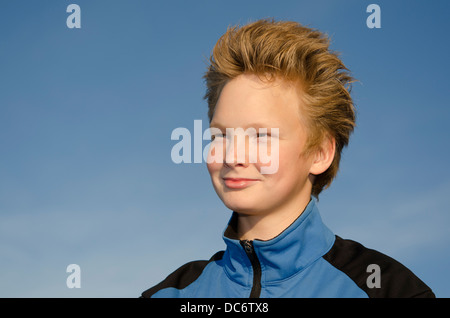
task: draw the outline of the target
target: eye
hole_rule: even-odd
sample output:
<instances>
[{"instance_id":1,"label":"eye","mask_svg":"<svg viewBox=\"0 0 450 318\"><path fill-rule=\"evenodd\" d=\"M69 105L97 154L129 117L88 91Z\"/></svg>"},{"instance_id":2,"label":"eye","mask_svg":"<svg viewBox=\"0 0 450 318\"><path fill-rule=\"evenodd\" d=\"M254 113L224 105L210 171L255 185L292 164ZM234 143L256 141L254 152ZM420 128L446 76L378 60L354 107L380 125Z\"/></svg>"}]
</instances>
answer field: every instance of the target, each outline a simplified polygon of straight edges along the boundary
<instances>
[{"instance_id":1,"label":"eye","mask_svg":"<svg viewBox=\"0 0 450 318\"><path fill-rule=\"evenodd\" d=\"M221 139L223 137L224 133L221 129L217 127L211 126L208 130L210 135L211 141L214 141L216 139Z\"/></svg>"},{"instance_id":2,"label":"eye","mask_svg":"<svg viewBox=\"0 0 450 318\"><path fill-rule=\"evenodd\" d=\"M268 133L264 132L262 133L257 133L257 138L263 137L267 137L270 135Z\"/></svg>"},{"instance_id":3,"label":"eye","mask_svg":"<svg viewBox=\"0 0 450 318\"><path fill-rule=\"evenodd\" d=\"M257 138L262 140L265 141L271 140L275 138L279 138L279 129L277 128L269 128L271 129L265 128L261 128L256 135Z\"/></svg>"},{"instance_id":4,"label":"eye","mask_svg":"<svg viewBox=\"0 0 450 318\"><path fill-rule=\"evenodd\" d=\"M213 134L215 135L211 135L211 140L213 141L217 139L220 139L224 137L222 134Z\"/></svg>"}]
</instances>

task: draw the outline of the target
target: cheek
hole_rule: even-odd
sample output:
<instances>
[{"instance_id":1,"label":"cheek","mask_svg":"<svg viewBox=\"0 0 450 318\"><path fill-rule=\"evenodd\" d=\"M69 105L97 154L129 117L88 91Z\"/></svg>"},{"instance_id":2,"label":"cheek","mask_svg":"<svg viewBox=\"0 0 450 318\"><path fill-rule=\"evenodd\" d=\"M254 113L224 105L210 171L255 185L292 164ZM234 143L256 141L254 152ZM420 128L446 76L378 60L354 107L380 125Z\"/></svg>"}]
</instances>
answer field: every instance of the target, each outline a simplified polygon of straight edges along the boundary
<instances>
[{"instance_id":1,"label":"cheek","mask_svg":"<svg viewBox=\"0 0 450 318\"><path fill-rule=\"evenodd\" d=\"M284 179L295 179L301 175L305 174L305 169L308 169L307 163L301 155L298 145L290 143L280 144L277 155L278 163L278 170L272 175L267 176L282 181Z\"/></svg>"},{"instance_id":2,"label":"cheek","mask_svg":"<svg viewBox=\"0 0 450 318\"><path fill-rule=\"evenodd\" d=\"M218 173L221 170L222 164L213 162L214 163L207 163L207 168L210 175L213 176L213 175Z\"/></svg>"}]
</instances>

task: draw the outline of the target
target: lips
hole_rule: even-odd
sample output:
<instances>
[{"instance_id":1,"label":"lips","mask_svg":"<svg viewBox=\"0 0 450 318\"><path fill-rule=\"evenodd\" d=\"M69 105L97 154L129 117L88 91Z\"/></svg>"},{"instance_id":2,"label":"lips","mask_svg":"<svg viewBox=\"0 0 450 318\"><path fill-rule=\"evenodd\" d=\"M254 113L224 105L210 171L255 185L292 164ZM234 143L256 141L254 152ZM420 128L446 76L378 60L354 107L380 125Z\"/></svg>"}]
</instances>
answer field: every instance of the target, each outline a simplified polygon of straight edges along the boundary
<instances>
[{"instance_id":1,"label":"lips","mask_svg":"<svg viewBox=\"0 0 450 318\"><path fill-rule=\"evenodd\" d=\"M255 184L256 183L260 180L256 179L244 178L223 178L225 184L228 188L235 189L243 189Z\"/></svg>"}]
</instances>

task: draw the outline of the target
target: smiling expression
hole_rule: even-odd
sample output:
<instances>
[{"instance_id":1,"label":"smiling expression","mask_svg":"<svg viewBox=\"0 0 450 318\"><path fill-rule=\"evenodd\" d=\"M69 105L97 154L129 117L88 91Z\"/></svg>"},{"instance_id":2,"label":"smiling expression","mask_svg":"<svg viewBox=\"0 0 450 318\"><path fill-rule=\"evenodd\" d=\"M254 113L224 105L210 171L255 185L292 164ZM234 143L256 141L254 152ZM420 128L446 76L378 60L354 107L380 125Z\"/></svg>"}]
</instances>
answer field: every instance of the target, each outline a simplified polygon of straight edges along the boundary
<instances>
[{"instance_id":1,"label":"smiling expression","mask_svg":"<svg viewBox=\"0 0 450 318\"><path fill-rule=\"evenodd\" d=\"M304 156L303 151L307 138L306 129L301 116L301 102L299 89L292 84L279 80L269 83L261 81L257 76L244 74L237 77L226 84L222 91L209 127L221 132L218 136L223 139L238 138L227 133L227 128L240 129L246 130L253 127L258 132L265 128L268 135L245 136L245 142L236 142L234 146L226 146L223 142L223 160L210 162L207 165L215 191L227 207L237 212L251 215L275 212L279 210L297 208L301 203L310 198L312 184L309 177L312 164L311 156ZM271 160L277 160L277 169L275 173L266 174L262 173L263 168L271 164L261 158L260 152L255 160L249 160L249 150L253 142L259 148L264 146L269 154L276 150L277 154L276 158L272 156ZM245 156L238 156L238 151L245 151ZM277 150L273 147L277 143Z\"/></svg>"}]
</instances>

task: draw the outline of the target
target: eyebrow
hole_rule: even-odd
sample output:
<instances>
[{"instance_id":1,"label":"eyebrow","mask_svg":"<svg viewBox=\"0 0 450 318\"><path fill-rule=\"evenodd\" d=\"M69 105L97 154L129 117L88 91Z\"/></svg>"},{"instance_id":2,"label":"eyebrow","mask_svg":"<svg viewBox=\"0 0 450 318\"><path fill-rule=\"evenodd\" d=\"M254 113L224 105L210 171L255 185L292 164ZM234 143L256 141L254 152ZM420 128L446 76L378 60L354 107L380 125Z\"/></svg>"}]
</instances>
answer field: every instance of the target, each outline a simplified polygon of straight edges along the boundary
<instances>
[{"instance_id":1,"label":"eyebrow","mask_svg":"<svg viewBox=\"0 0 450 318\"><path fill-rule=\"evenodd\" d=\"M277 128L281 129L281 127L270 127L274 125L272 124L271 124L260 122L257 122L246 125L245 127L239 127L244 129L253 128L257 129L262 128ZM219 123L213 121L210 123L210 127L215 127L221 130L225 130L227 128L236 128L234 127L227 127Z\"/></svg>"}]
</instances>

